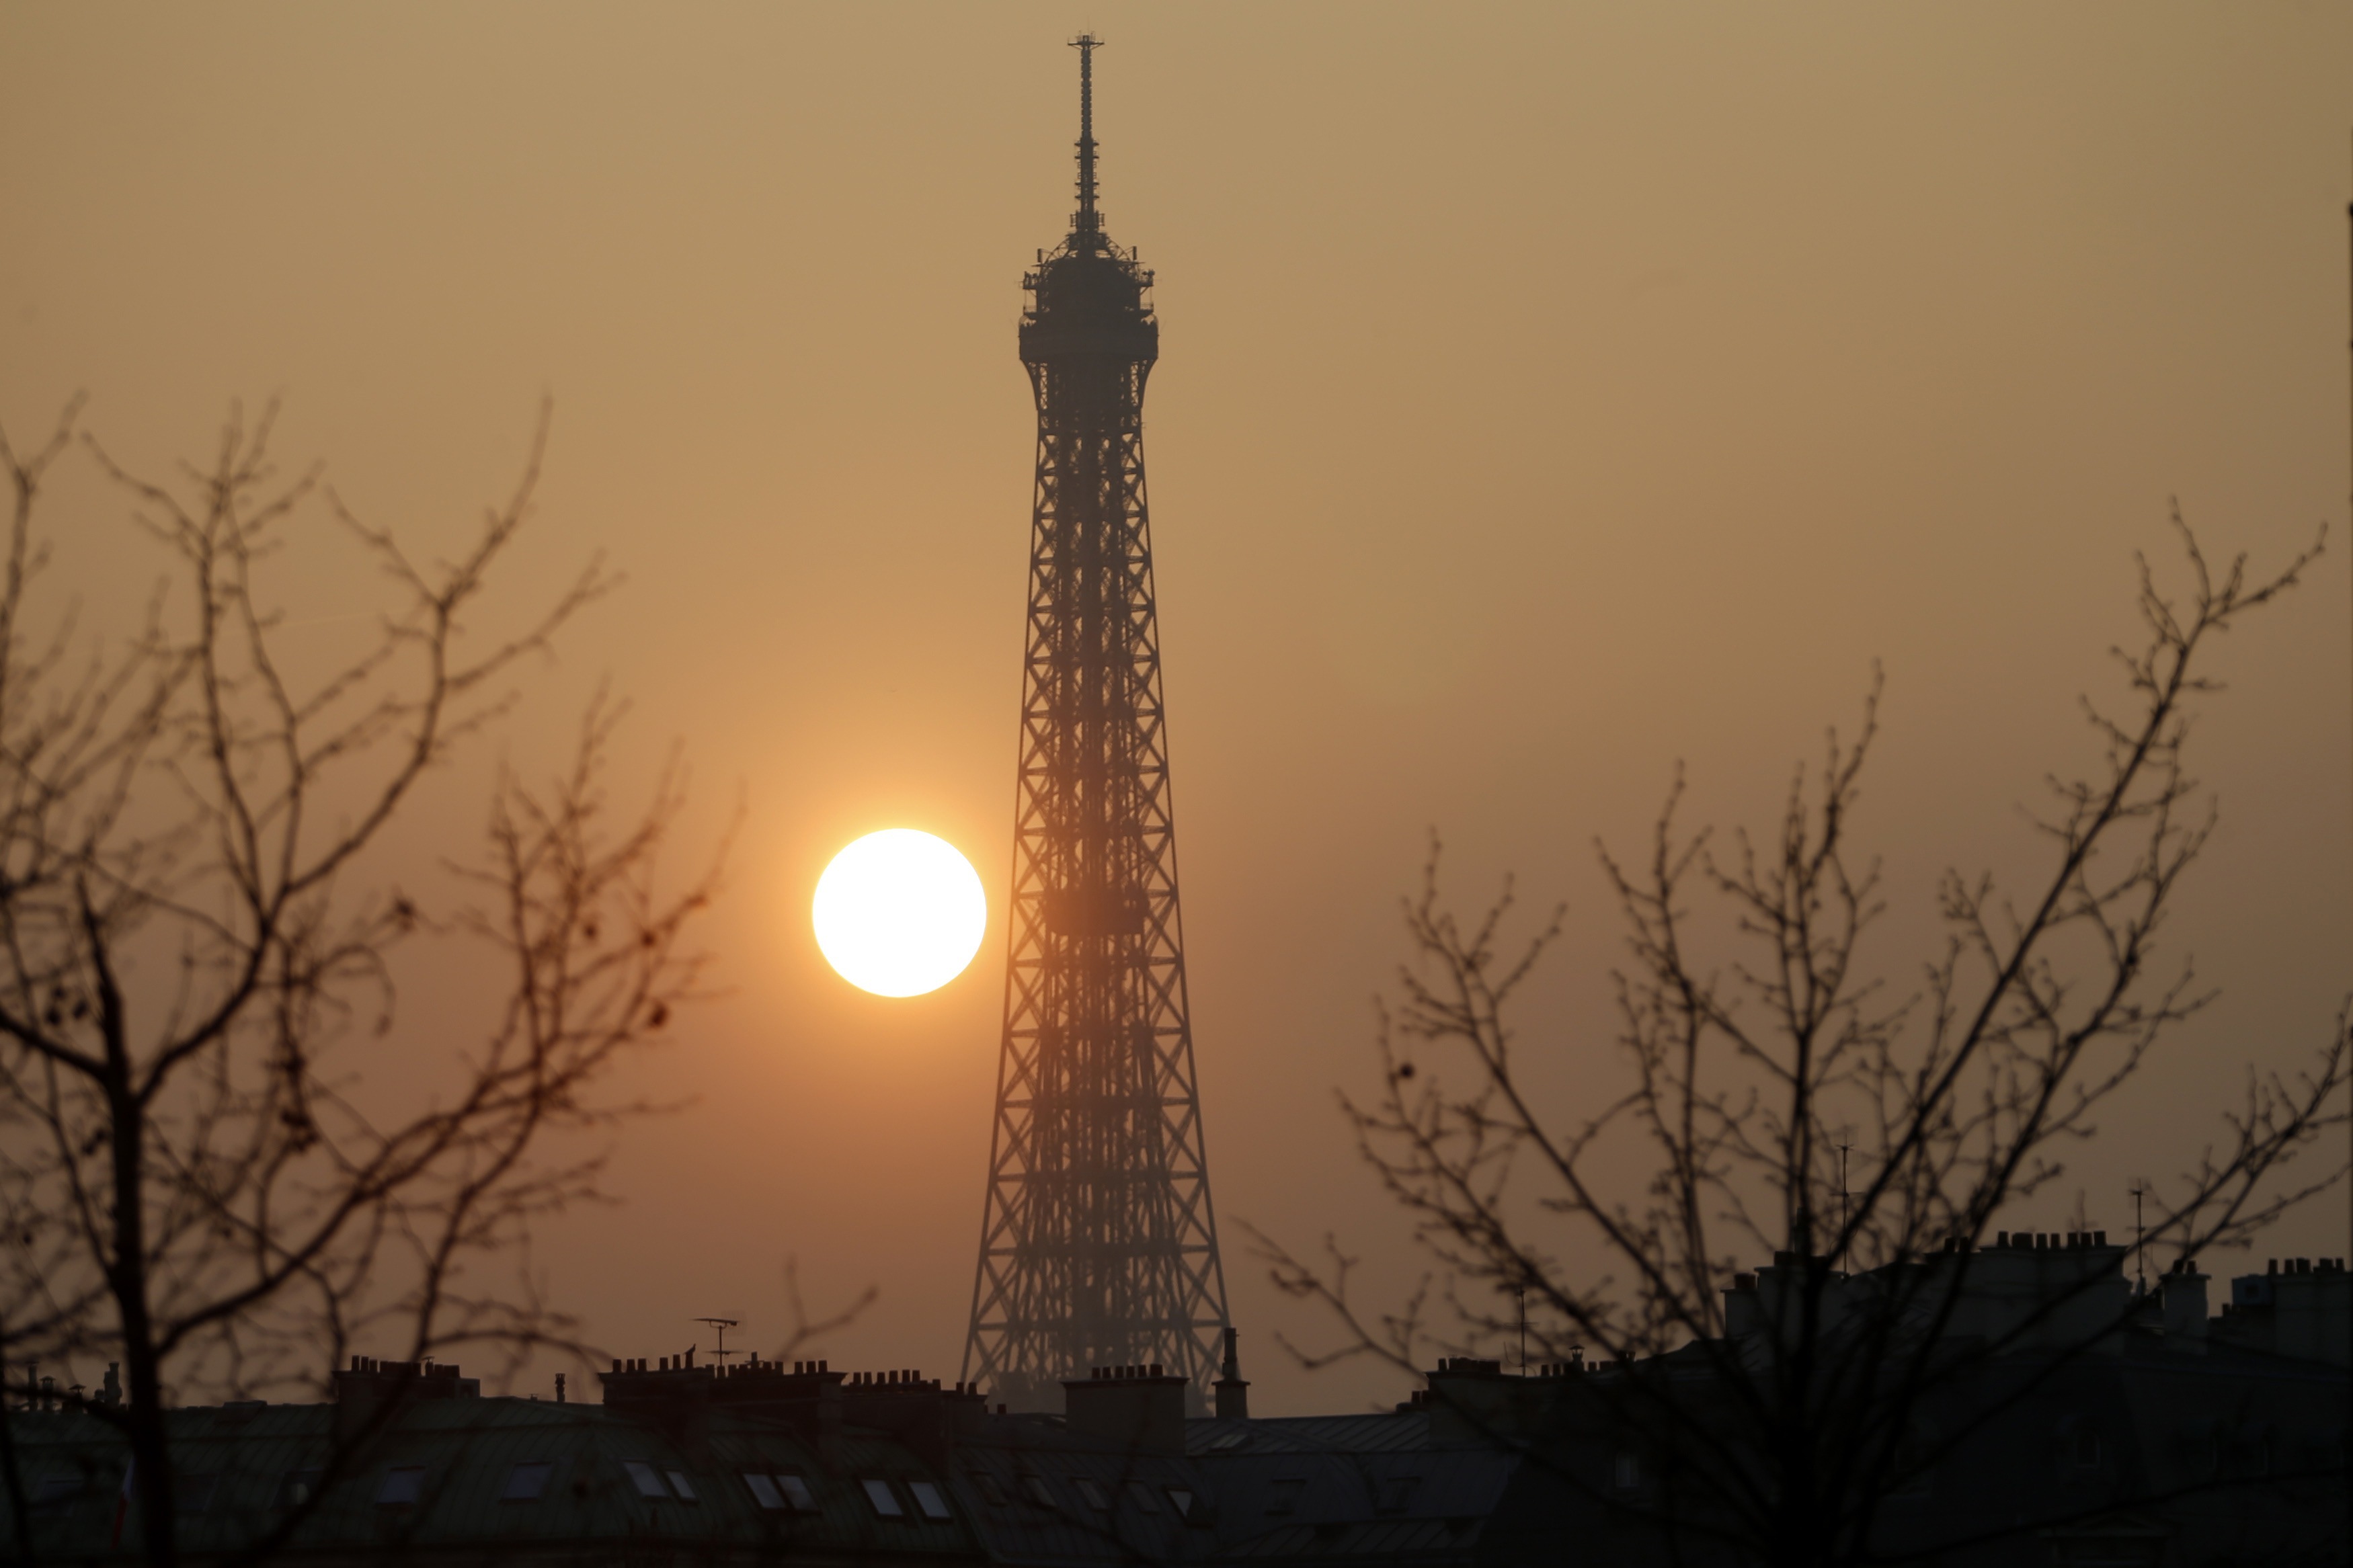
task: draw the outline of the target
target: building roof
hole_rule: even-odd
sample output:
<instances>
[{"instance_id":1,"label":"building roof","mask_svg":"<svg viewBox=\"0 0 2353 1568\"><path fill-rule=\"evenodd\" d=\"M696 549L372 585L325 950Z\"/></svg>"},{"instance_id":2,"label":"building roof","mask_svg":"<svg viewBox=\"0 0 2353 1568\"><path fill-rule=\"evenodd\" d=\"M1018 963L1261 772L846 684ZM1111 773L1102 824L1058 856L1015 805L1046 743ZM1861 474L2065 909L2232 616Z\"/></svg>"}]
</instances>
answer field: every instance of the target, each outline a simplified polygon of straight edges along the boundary
<instances>
[{"instance_id":1,"label":"building roof","mask_svg":"<svg viewBox=\"0 0 2353 1568\"><path fill-rule=\"evenodd\" d=\"M781 1424L723 1410L696 1432L670 1431L603 1406L499 1398L420 1402L353 1455L339 1477L321 1476L335 1444L333 1405L178 1410L170 1418L184 1548L194 1557L232 1550L284 1523L324 1479L326 1488L288 1542L294 1557L384 1551L553 1549L615 1542L852 1558L976 1558L980 1548L949 1488L912 1449L881 1435L848 1428L818 1447ZM13 1415L35 1504L36 1542L45 1554L76 1559L107 1553L128 1451L112 1429L87 1415ZM811 1506L796 1510L776 1477L797 1477ZM121 1541L135 1546L139 1526L134 1504ZM746 1477L768 1478L769 1507Z\"/></svg>"}]
</instances>

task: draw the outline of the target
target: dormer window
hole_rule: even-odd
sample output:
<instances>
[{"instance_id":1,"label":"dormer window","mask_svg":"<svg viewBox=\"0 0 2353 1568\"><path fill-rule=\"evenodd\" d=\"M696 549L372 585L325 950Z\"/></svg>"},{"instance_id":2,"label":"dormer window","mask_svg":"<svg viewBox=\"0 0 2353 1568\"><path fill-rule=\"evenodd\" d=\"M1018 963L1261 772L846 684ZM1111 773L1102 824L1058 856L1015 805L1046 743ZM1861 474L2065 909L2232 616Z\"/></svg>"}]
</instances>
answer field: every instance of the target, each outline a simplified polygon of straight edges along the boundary
<instances>
[{"instance_id":1,"label":"dormer window","mask_svg":"<svg viewBox=\"0 0 2353 1568\"><path fill-rule=\"evenodd\" d=\"M523 1461L516 1464L511 1468L500 1500L510 1502L537 1501L544 1492L554 1468L551 1461Z\"/></svg>"}]
</instances>

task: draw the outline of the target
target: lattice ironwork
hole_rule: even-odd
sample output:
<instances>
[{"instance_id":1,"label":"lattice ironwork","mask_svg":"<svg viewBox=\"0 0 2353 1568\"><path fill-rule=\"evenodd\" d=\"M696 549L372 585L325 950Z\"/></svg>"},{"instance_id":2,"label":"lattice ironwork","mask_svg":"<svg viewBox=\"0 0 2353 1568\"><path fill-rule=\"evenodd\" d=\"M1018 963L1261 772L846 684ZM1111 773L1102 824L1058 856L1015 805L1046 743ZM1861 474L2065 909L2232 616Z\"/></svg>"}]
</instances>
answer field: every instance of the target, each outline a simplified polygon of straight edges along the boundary
<instances>
[{"instance_id":1,"label":"lattice ironwork","mask_svg":"<svg viewBox=\"0 0 2353 1568\"><path fill-rule=\"evenodd\" d=\"M1158 349L1149 271L1104 236L1096 205L1091 37L1082 37L1078 206L1069 237L1023 279L1032 298L1019 336L1039 418L1004 1029L992 1153L964 1374L1017 1407L1059 1409L1059 1380L1092 1365L1159 1363L1207 1392L1227 1315L1190 1038L1142 441L1141 401Z\"/></svg>"}]
</instances>

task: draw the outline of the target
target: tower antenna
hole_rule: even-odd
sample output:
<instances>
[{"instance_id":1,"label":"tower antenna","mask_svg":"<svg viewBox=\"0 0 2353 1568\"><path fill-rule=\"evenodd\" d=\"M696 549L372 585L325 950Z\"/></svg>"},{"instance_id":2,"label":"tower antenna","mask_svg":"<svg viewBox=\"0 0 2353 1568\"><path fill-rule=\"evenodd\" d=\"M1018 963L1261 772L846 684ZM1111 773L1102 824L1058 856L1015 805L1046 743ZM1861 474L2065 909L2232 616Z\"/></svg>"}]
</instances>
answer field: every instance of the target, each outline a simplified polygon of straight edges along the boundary
<instances>
[{"instance_id":1,"label":"tower antenna","mask_svg":"<svg viewBox=\"0 0 2353 1568\"><path fill-rule=\"evenodd\" d=\"M1103 43L1092 34L1082 34L1069 45L1081 52L1081 133L1077 145L1078 165L1077 184L1079 205L1073 226L1075 233L1091 237L1099 231L1100 223L1097 206L1096 146L1092 125L1092 55Z\"/></svg>"}]
</instances>

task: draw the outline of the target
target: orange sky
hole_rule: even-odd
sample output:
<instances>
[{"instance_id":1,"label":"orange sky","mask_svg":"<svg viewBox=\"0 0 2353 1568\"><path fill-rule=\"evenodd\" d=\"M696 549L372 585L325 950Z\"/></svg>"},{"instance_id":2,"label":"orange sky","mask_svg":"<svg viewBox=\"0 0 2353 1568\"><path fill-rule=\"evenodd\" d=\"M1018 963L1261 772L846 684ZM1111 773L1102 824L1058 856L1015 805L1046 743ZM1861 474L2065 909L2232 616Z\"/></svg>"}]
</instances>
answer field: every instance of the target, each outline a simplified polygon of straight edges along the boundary
<instances>
[{"instance_id":1,"label":"orange sky","mask_svg":"<svg viewBox=\"0 0 2353 1568\"><path fill-rule=\"evenodd\" d=\"M1569 1095L1610 1070L1605 972L1618 952L1590 844L1636 842L1680 758L1700 816L1758 823L1884 661L1886 735L1862 829L1886 851L1895 907L1882 957L1908 973L1940 867L2020 864L2021 801L2084 749L2073 702L2131 630L2131 553L2166 551L2169 496L2215 547L2280 561L2327 518L2340 531L2311 585L2232 645L2200 742L2225 822L2173 934L2225 995L2106 1127L2065 1198L2117 1229L2126 1174L2178 1169L2244 1061L2288 1061L2326 1036L2349 947L2346 229L2353 16L2337 5L1319 6L241 4L178 7L14 3L0 13L0 421L29 433L78 388L111 450L149 469L206 447L230 398L284 398L281 450L317 459L356 510L436 537L508 488L543 392L557 405L547 483L513 601L603 550L631 583L577 627L499 748L544 764L600 679L636 700L634 779L682 744L709 836L740 796L744 825L712 939L729 994L691 1018L647 1081L698 1103L628 1135L610 1182L622 1204L543 1237L550 1289L618 1353L667 1353L710 1311L773 1335L787 1252L820 1299L880 1286L880 1306L826 1348L834 1363L955 1373L971 1279L1001 986L1002 928L961 982L914 1003L863 996L822 967L805 911L823 861L865 830L920 826L965 847L997 897L1008 865L1032 416L1013 337L1023 264L1065 227L1075 95L1067 36L1096 29L1107 223L1156 270L1164 348L1146 407L1198 1056L1234 1310L1268 1411L1397 1398L1394 1376L1287 1368L1271 1337L1324 1332L1248 1261L1240 1220L1307 1245L1334 1229L1390 1290L1415 1269L1331 1106L1334 1086L1366 1081L1372 997L1400 952L1395 911L1436 826L1467 899L1512 868L1535 899L1571 900L1569 941L1527 1012ZM58 486L61 582L119 574L121 506L79 468ZM451 773L411 829L428 847L477 824L480 768ZM2298 1219L2273 1251L2343 1252L2343 1199ZM467 997L410 988L414 1027L457 1027ZM299 605L329 624L357 590L321 576Z\"/></svg>"}]
</instances>

